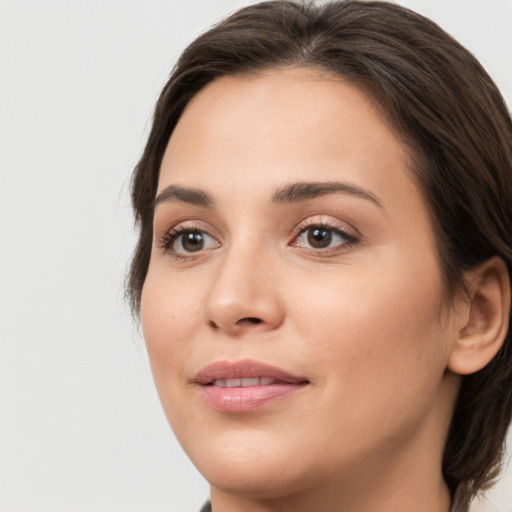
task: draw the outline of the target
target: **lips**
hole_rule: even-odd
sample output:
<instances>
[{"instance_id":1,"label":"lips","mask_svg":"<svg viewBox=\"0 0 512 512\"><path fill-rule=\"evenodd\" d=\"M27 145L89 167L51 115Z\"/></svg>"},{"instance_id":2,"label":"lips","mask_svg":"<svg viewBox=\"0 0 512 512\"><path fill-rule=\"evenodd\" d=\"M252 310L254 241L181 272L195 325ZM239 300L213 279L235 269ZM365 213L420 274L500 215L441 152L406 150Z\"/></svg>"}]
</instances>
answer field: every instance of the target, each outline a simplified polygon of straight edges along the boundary
<instances>
[{"instance_id":1,"label":"lips","mask_svg":"<svg viewBox=\"0 0 512 512\"><path fill-rule=\"evenodd\" d=\"M216 362L205 367L196 375L194 382L199 385L202 397L209 407L220 412L237 413L254 411L270 404L280 399L286 398L305 388L309 382L305 377L292 374L276 367L250 360L243 360L235 362L224 361Z\"/></svg>"}]
</instances>

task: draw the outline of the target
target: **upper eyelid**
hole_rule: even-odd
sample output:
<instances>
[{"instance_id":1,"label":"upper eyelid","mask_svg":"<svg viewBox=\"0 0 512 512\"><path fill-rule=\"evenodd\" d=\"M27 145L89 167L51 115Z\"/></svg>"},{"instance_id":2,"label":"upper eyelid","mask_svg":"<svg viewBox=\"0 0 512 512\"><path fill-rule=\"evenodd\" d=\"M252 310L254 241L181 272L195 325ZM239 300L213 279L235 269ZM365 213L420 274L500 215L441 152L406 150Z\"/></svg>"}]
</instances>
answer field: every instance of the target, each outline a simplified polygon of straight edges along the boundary
<instances>
[{"instance_id":1,"label":"upper eyelid","mask_svg":"<svg viewBox=\"0 0 512 512\"><path fill-rule=\"evenodd\" d=\"M175 227L171 228L163 233L158 242L158 247L163 250L174 258L179 259L190 259L199 256L205 252L217 248L202 248L196 252L183 252L172 247L174 244L184 233L192 231L198 231L204 234L215 242L218 246L221 245L217 238L210 234L208 231L191 226L182 226L178 225Z\"/></svg>"},{"instance_id":2,"label":"upper eyelid","mask_svg":"<svg viewBox=\"0 0 512 512\"><path fill-rule=\"evenodd\" d=\"M293 230L294 236L295 237L305 230L311 227L317 226L338 231L342 233L345 233L355 238L362 238L362 234L352 224L331 218L325 218L327 216L319 215L317 216L310 216L297 223Z\"/></svg>"},{"instance_id":3,"label":"upper eyelid","mask_svg":"<svg viewBox=\"0 0 512 512\"><path fill-rule=\"evenodd\" d=\"M215 238L219 237L218 236L218 231L212 227L209 223L196 219L184 219L176 221L171 223L167 223L166 226L170 225L171 226L159 229L158 223L154 223L155 238L157 233L161 233L163 237L166 234L176 230L180 231L189 230L195 230L204 232Z\"/></svg>"},{"instance_id":4,"label":"upper eyelid","mask_svg":"<svg viewBox=\"0 0 512 512\"><path fill-rule=\"evenodd\" d=\"M167 245L167 240L169 237L173 237L173 241L178 237L184 232L189 231L198 231L204 233L218 242L218 237L211 233L209 229L205 228L202 222L191 220L184 220L175 224L171 227L162 231L158 236L155 234L154 239L158 246L165 249Z\"/></svg>"},{"instance_id":5,"label":"upper eyelid","mask_svg":"<svg viewBox=\"0 0 512 512\"><path fill-rule=\"evenodd\" d=\"M332 226L315 224L311 225L306 227L302 229L293 237L292 242L294 242L300 237L306 232L312 228L319 227L327 231L331 231L342 237L346 239L345 243L351 244L360 242L360 236L355 236L349 233L348 230L343 229ZM296 246L295 242L292 245Z\"/></svg>"}]
</instances>

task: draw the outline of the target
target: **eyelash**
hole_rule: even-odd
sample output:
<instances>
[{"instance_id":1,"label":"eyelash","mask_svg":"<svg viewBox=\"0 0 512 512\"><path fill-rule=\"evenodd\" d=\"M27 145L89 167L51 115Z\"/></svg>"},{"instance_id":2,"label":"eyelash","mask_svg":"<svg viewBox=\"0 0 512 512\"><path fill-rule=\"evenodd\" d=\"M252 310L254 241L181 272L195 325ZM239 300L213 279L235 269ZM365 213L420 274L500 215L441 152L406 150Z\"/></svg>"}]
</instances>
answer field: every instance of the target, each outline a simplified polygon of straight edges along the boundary
<instances>
[{"instance_id":1,"label":"eyelash","mask_svg":"<svg viewBox=\"0 0 512 512\"><path fill-rule=\"evenodd\" d=\"M308 220L298 226L298 232L293 238L289 245L293 247L300 247L296 241L303 235L313 228L330 232L343 238L346 241L334 247L320 248L304 247L302 248L316 254L321 253L331 254L344 250L349 250L361 241L347 232L341 225L322 221ZM192 250L189 254L183 254L175 250L173 246L180 236L186 233L198 232L206 235L217 242L216 238L209 234L207 231L196 225L184 225L175 227L164 233L160 239L159 246L176 259L186 260L196 256ZM204 249L200 249L197 255L204 253Z\"/></svg>"},{"instance_id":2,"label":"eyelash","mask_svg":"<svg viewBox=\"0 0 512 512\"><path fill-rule=\"evenodd\" d=\"M340 251L349 250L359 243L360 243L360 239L348 233L344 227L335 223L323 221L307 220L298 227L299 232L293 239L290 245L298 247L297 243L295 243L301 236L314 228L320 230L328 231L343 238L346 241L336 246L323 249L315 248L303 248L316 254L319 253L327 253L332 254Z\"/></svg>"},{"instance_id":3,"label":"eyelash","mask_svg":"<svg viewBox=\"0 0 512 512\"><path fill-rule=\"evenodd\" d=\"M176 259L189 259L196 255L192 252L188 255L177 252L173 247L174 243L178 240L180 236L186 233L196 232L205 234L216 241L216 239L206 231L198 226L194 225L182 225L171 229L163 234L163 235L160 239L159 247L164 250ZM201 250L197 252L199 253L205 252Z\"/></svg>"}]
</instances>

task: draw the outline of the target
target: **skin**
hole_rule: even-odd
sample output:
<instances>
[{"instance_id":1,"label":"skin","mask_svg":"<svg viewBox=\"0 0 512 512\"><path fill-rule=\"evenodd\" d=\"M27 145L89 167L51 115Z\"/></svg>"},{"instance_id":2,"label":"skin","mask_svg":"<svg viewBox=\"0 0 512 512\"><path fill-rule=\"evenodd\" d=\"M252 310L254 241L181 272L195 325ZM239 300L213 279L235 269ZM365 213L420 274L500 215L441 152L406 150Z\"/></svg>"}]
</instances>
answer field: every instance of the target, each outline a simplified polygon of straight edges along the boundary
<instances>
[{"instance_id":1,"label":"skin","mask_svg":"<svg viewBox=\"0 0 512 512\"><path fill-rule=\"evenodd\" d=\"M171 426L187 454L210 483L214 512L251 511L448 512L451 500L441 474L441 456L460 378L447 369L461 331L462 312L448 305L435 246L435 235L428 209L408 167L408 153L379 110L362 91L345 81L307 69L280 69L252 77L221 77L200 91L187 106L169 142L163 161L157 195L172 185L200 190L211 196L215 205L207 207L169 196L155 207L153 251L142 295L142 323L156 386ZM291 373L306 376L310 383L299 392L247 414L227 414L208 408L193 378L200 369L215 361L235 361L249 358L282 368ZM272 202L275 192L292 183L339 182L366 190L376 201L342 190L299 201ZM179 227L204 231L205 248L195 252L185 250L178 235L170 245L168 232ZM306 228L320 224L332 228L333 242L326 250L309 245ZM350 238L335 233L344 230Z\"/></svg>"}]
</instances>

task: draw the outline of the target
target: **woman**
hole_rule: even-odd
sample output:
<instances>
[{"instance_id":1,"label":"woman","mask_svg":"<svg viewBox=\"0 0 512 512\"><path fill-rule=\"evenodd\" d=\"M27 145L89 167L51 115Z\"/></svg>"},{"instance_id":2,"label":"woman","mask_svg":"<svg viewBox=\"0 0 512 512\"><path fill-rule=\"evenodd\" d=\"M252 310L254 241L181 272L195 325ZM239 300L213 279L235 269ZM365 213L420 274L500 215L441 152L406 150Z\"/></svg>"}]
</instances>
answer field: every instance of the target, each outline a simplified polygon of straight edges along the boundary
<instances>
[{"instance_id":1,"label":"woman","mask_svg":"<svg viewBox=\"0 0 512 512\"><path fill-rule=\"evenodd\" d=\"M167 417L180 443L211 486L212 511L465 511L473 497L496 476L511 414L512 394L511 343L509 329L512 214L512 122L499 91L475 59L431 21L391 3L346 1L317 6L277 1L244 8L194 41L184 52L159 98L147 146L133 176L132 197L140 234L131 269L129 290L135 312L140 313L155 382Z\"/></svg>"}]
</instances>

